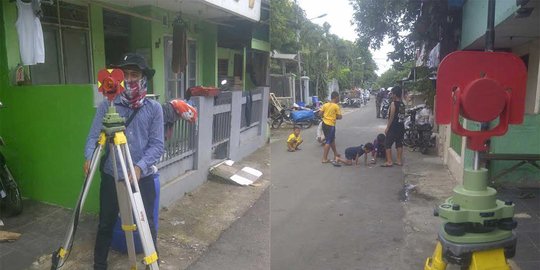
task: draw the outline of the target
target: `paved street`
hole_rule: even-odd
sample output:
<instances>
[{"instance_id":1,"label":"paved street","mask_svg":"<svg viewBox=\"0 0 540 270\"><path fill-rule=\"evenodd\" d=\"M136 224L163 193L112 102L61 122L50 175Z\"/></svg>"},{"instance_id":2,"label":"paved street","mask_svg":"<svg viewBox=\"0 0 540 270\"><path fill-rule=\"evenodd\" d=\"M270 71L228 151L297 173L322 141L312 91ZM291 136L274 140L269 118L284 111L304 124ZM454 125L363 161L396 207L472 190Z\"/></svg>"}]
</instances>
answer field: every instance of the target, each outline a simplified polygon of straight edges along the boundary
<instances>
[{"instance_id":1,"label":"paved street","mask_svg":"<svg viewBox=\"0 0 540 270\"><path fill-rule=\"evenodd\" d=\"M377 165L373 167L367 167L363 165L335 167L331 164L321 164L322 147L314 141L315 127L303 132L304 143L300 152L287 153L284 141L275 139L271 146L271 172L272 176L271 205L271 268L276 270L295 269L405 269L409 267L396 267L400 261L399 256L395 256L404 241L403 210L398 197L403 184L403 175L401 167L382 168ZM337 149L343 155L345 147L358 145L373 141L377 134L384 131L385 120L375 118L373 99L367 106L345 114L342 120L337 122Z\"/></svg>"},{"instance_id":2,"label":"paved street","mask_svg":"<svg viewBox=\"0 0 540 270\"><path fill-rule=\"evenodd\" d=\"M269 220L270 216L269 209L269 190L267 189L260 198L248 211L220 236L219 240L212 244L204 255L194 264L186 270L212 270L216 269L229 270L245 269L256 270L266 270L270 268L270 231Z\"/></svg>"}]
</instances>

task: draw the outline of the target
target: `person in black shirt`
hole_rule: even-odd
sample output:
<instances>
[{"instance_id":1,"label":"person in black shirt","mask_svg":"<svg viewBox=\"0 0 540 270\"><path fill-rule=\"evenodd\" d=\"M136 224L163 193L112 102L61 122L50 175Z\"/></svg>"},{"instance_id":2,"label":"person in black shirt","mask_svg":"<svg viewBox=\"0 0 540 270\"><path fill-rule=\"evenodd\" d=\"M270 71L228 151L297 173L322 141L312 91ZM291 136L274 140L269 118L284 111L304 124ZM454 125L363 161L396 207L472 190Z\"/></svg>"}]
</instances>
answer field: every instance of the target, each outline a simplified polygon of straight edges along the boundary
<instances>
[{"instance_id":1,"label":"person in black shirt","mask_svg":"<svg viewBox=\"0 0 540 270\"><path fill-rule=\"evenodd\" d=\"M386 163L380 166L385 167L390 167L394 165L402 166L403 144L403 140L405 128L404 129L405 113L405 106L402 101L402 90L400 86L395 86L397 87L393 87L390 95L392 102L390 105L390 108L387 126L385 131L386 137L385 143L386 153ZM391 147L395 142L397 154L397 159L396 163L393 163L391 151Z\"/></svg>"}]
</instances>

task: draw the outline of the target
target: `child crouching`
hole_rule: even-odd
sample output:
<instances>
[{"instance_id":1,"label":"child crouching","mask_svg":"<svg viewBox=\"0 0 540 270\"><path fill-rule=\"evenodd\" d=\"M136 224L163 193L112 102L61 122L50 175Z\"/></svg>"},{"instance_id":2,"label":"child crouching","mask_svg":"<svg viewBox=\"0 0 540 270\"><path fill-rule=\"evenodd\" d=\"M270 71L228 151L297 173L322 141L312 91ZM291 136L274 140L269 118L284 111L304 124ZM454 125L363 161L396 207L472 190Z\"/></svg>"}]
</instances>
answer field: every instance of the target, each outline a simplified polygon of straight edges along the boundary
<instances>
[{"instance_id":1,"label":"child crouching","mask_svg":"<svg viewBox=\"0 0 540 270\"><path fill-rule=\"evenodd\" d=\"M293 133L290 134L287 140L287 144L288 150L289 152L293 152L297 150L300 150L299 146L301 145L303 141L300 135L300 128L296 126L293 129Z\"/></svg>"},{"instance_id":2,"label":"child crouching","mask_svg":"<svg viewBox=\"0 0 540 270\"><path fill-rule=\"evenodd\" d=\"M354 147L349 147L345 149L345 159L338 157L336 158L337 162L342 163L348 165L352 165L353 161L355 162L355 165L358 165L358 161L360 157L360 156L364 155L364 164L367 165L367 157L368 153L372 152L374 148L373 144L371 143L367 143L367 144Z\"/></svg>"},{"instance_id":3,"label":"child crouching","mask_svg":"<svg viewBox=\"0 0 540 270\"><path fill-rule=\"evenodd\" d=\"M373 143L374 148L372 151L372 156L371 163L376 164L377 158L385 158L385 145L384 147L386 136L382 133L377 136Z\"/></svg>"}]
</instances>

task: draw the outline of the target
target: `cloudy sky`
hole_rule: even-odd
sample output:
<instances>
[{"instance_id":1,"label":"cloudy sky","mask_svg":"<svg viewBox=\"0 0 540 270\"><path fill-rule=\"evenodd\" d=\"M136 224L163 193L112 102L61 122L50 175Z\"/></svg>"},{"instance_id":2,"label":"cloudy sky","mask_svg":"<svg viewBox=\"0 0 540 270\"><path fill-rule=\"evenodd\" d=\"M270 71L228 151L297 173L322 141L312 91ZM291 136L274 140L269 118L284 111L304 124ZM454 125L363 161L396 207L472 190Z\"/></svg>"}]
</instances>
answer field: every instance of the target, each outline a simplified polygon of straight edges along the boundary
<instances>
[{"instance_id":1,"label":"cloudy sky","mask_svg":"<svg viewBox=\"0 0 540 270\"><path fill-rule=\"evenodd\" d=\"M351 23L353 16L353 9L348 0L335 0L331 1L309 0L297 0L300 7L306 12L307 18L313 18L323 14L327 14L327 16L312 20L312 22L322 25L324 22L328 22L331 26L330 32L339 36L344 39L352 41L356 40L356 34L354 30L354 26ZM386 56L389 51L392 50L392 46L387 43L379 50L375 51L371 50L374 60L378 66L377 74L379 75L390 68L393 62L388 61Z\"/></svg>"}]
</instances>

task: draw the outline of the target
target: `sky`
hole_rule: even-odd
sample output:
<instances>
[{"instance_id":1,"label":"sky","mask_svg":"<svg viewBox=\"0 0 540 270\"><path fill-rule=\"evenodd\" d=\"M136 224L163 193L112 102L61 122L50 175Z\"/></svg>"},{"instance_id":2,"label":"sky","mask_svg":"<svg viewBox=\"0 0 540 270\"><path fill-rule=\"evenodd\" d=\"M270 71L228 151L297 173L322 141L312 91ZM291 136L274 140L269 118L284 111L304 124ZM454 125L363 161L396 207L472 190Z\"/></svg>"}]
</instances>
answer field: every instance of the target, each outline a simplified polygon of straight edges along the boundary
<instances>
[{"instance_id":1,"label":"sky","mask_svg":"<svg viewBox=\"0 0 540 270\"><path fill-rule=\"evenodd\" d=\"M298 4L306 13L307 18L310 19L326 13L328 15L321 18L313 19L312 22L321 25L325 22L327 22L331 25L330 32L344 39L354 42L357 36L351 23L353 16L353 9L348 0L335 0L331 1L313 0L296 0ZM393 48L386 40L384 44L378 51L371 50L374 60L377 64L379 69L376 72L379 76L391 67L392 63L387 60L387 53L393 49Z\"/></svg>"}]
</instances>

